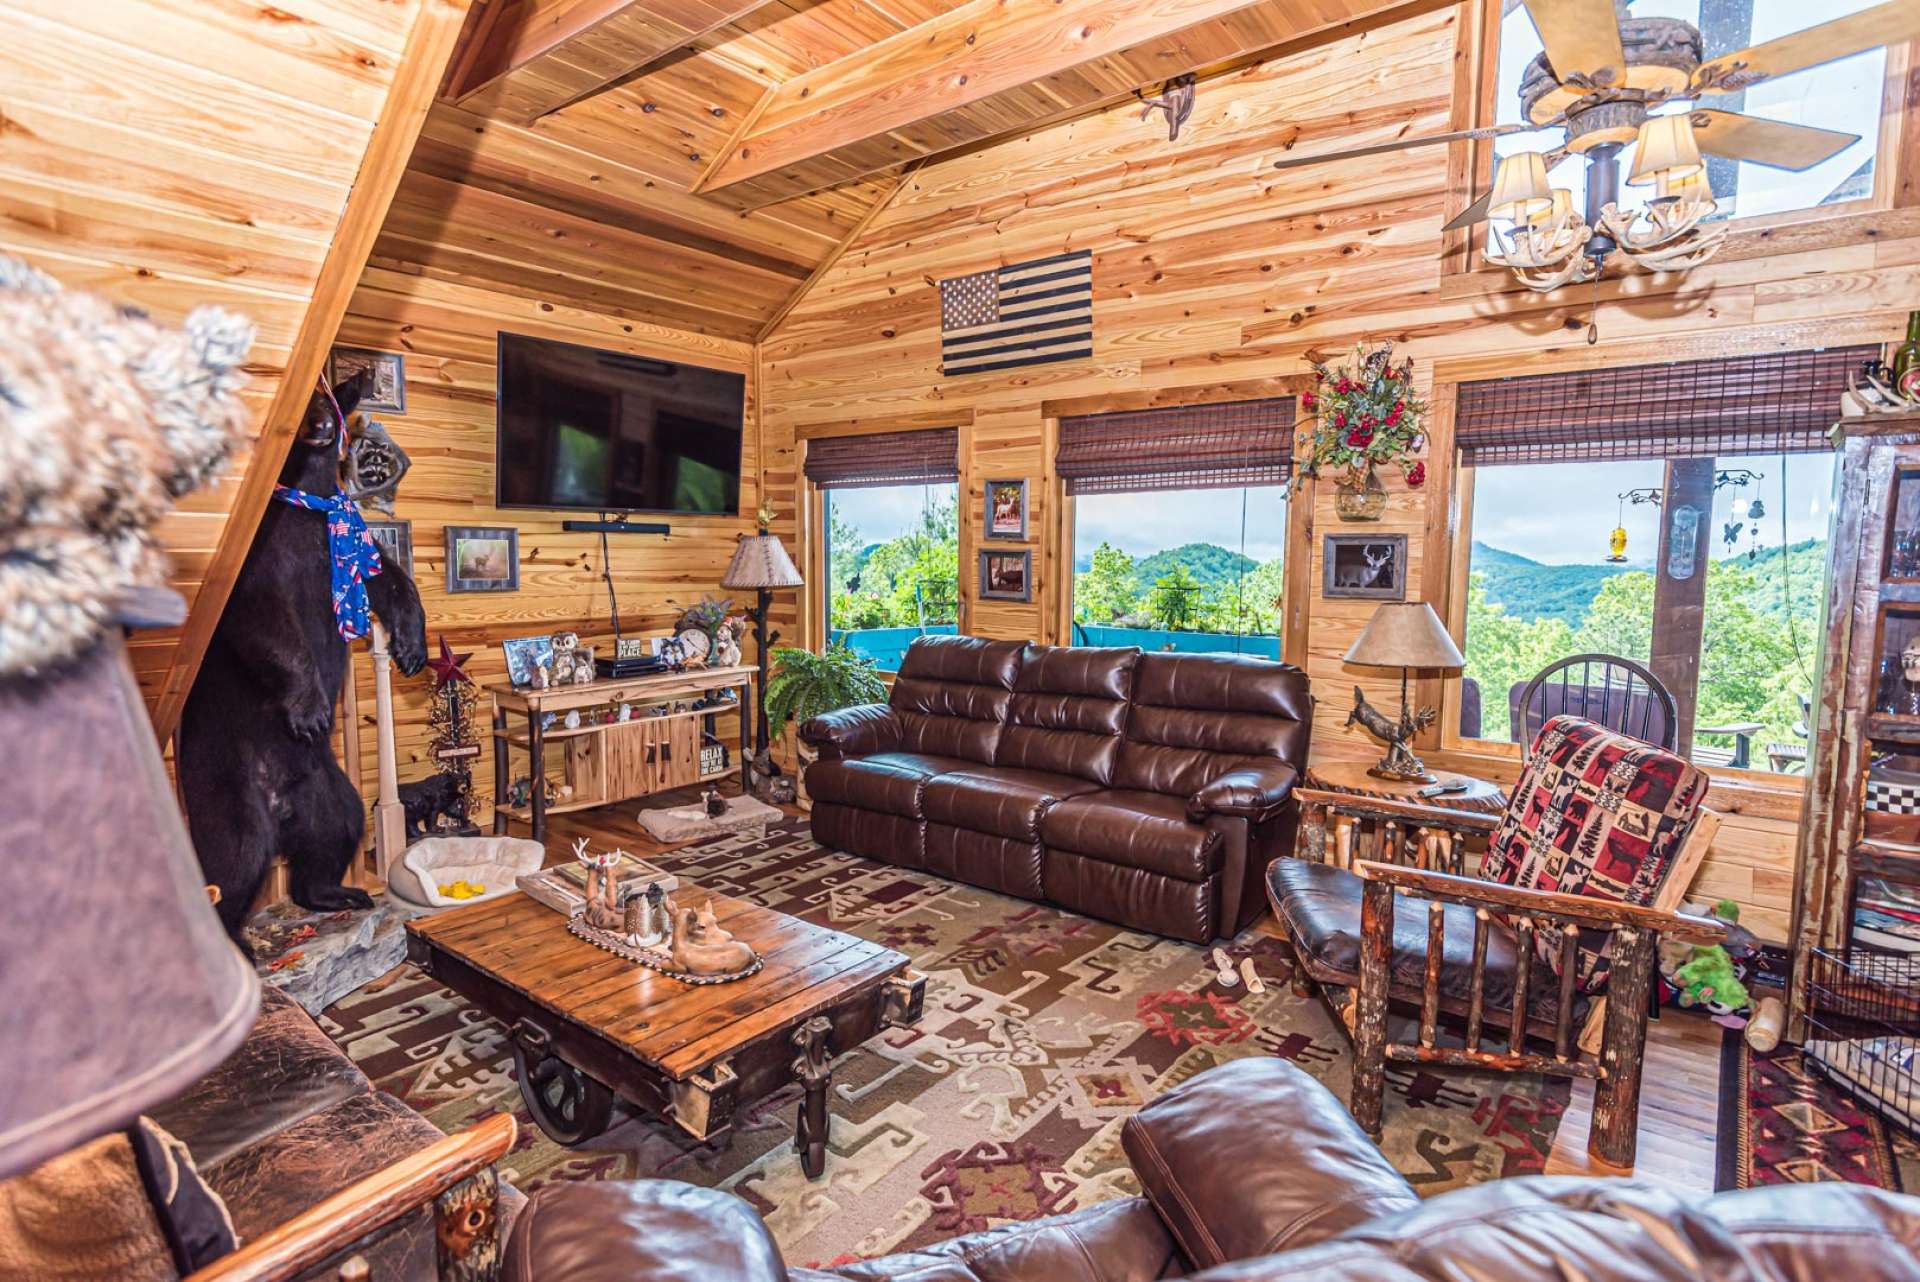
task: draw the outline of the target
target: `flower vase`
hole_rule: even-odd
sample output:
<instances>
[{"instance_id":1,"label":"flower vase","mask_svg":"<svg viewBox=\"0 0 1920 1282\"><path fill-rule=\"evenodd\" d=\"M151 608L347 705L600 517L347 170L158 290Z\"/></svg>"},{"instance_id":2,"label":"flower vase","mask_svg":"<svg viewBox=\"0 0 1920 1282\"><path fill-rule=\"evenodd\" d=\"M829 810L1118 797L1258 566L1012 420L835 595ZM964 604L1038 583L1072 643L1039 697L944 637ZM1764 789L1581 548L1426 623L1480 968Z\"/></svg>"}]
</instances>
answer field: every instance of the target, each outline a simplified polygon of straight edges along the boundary
<instances>
[{"instance_id":1,"label":"flower vase","mask_svg":"<svg viewBox=\"0 0 1920 1282\"><path fill-rule=\"evenodd\" d=\"M1381 519L1386 508L1387 493L1373 465L1369 464L1362 476L1357 477L1350 473L1338 480L1334 507L1340 520L1349 522L1376 521Z\"/></svg>"}]
</instances>

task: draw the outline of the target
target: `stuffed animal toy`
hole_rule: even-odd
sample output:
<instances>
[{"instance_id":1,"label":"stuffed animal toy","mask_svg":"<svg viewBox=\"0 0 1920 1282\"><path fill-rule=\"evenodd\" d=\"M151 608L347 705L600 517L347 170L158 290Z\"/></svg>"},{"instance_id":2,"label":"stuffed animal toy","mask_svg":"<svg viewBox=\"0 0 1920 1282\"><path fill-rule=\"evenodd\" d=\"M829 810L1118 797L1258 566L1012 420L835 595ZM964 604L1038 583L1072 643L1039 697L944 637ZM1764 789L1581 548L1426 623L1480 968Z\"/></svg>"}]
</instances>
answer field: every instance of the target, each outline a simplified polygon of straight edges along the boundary
<instances>
[{"instance_id":1,"label":"stuffed animal toy","mask_svg":"<svg viewBox=\"0 0 1920 1282\"><path fill-rule=\"evenodd\" d=\"M1738 924L1739 908L1735 902L1723 899L1710 907L1700 903L1684 904L1682 910L1692 915L1717 917L1730 927L1727 944L1702 947L1664 942L1659 947L1659 967L1669 999L1684 1008L1703 1007L1712 1015L1733 1015L1752 1005L1752 998L1742 982L1744 966L1758 950L1757 938Z\"/></svg>"},{"instance_id":2,"label":"stuffed animal toy","mask_svg":"<svg viewBox=\"0 0 1920 1282\"><path fill-rule=\"evenodd\" d=\"M241 436L248 417L240 393L247 380L240 366L254 337L250 321L210 306L190 312L182 329L170 329L95 295L70 290L18 259L0 255L0 677L47 671L91 646L113 616L118 597L130 588L165 583L168 573L155 528L179 499L214 475Z\"/></svg>"},{"instance_id":3,"label":"stuffed animal toy","mask_svg":"<svg viewBox=\"0 0 1920 1282\"><path fill-rule=\"evenodd\" d=\"M286 858L293 902L317 912L372 908L366 892L340 884L360 843L367 812L358 790L336 762L330 741L334 710L347 671L349 638L366 632L373 614L386 626L395 664L409 676L424 667L427 651L421 600L404 567L383 559L341 491L342 434L368 383L364 374L312 395L185 705L178 739L177 768L193 841L208 881L219 888L218 911L230 934L245 948L240 929L276 853Z\"/></svg>"}]
</instances>

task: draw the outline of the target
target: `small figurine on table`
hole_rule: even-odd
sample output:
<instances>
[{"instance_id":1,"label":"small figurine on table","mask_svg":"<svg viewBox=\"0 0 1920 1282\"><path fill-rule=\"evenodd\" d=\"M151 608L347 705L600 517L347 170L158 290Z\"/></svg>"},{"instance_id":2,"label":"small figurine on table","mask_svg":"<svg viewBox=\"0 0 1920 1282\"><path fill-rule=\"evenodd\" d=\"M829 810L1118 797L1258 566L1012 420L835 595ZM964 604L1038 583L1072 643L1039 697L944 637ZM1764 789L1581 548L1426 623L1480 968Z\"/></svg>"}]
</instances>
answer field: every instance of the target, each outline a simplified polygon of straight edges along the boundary
<instances>
[{"instance_id":1,"label":"small figurine on table","mask_svg":"<svg viewBox=\"0 0 1920 1282\"><path fill-rule=\"evenodd\" d=\"M582 837L573 842L573 856L586 870L585 904L583 914L586 923L598 929L619 932L625 925L625 915L618 901L617 880L612 871L625 859L625 853L618 849L595 853L588 849L590 839Z\"/></svg>"},{"instance_id":2,"label":"small figurine on table","mask_svg":"<svg viewBox=\"0 0 1920 1282\"><path fill-rule=\"evenodd\" d=\"M750 946L733 938L729 932L720 927L710 901L698 910L684 908L678 916L672 950L672 960L675 967L689 975L729 975L745 969L755 961L756 955Z\"/></svg>"}]
</instances>

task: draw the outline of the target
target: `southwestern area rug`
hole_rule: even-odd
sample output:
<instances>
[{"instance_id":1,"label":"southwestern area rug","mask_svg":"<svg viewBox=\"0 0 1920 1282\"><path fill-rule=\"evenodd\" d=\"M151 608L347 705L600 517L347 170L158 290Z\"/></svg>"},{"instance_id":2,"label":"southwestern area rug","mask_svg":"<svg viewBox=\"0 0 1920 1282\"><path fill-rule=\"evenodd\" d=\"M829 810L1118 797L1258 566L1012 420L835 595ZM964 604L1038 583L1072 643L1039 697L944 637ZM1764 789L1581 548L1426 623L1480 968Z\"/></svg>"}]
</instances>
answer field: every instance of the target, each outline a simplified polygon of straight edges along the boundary
<instances>
[{"instance_id":1,"label":"southwestern area rug","mask_svg":"<svg viewBox=\"0 0 1920 1282\"><path fill-rule=\"evenodd\" d=\"M1784 1045L1768 1055L1751 1051L1739 1030L1728 1029L1722 1043L1718 1132L1716 1139L1716 1190L1805 1182L1851 1182L1898 1191L1920 1191L1920 1146L1818 1070L1795 1048Z\"/></svg>"},{"instance_id":2,"label":"southwestern area rug","mask_svg":"<svg viewBox=\"0 0 1920 1282\"><path fill-rule=\"evenodd\" d=\"M1267 991L1220 985L1202 949L823 849L791 820L760 837L735 836L651 858L695 886L736 895L902 950L929 979L925 1016L916 1028L893 1030L835 1063L828 1172L818 1183L805 1180L792 1146L797 1089L748 1110L728 1148L697 1146L668 1124L632 1116L577 1150L560 1148L535 1129L519 1102L504 1028L410 968L327 1009L322 1022L373 1080L451 1132L501 1109L517 1113L523 1132L502 1173L527 1192L553 1181L661 1176L730 1190L756 1206L794 1264L818 1264L881 1255L1009 1221L1045 1217L1138 1191L1118 1142L1122 1120L1162 1092L1217 1063L1245 1056L1284 1056L1311 1072L1345 1099L1351 1059L1346 1040L1319 1002L1290 994L1284 946L1253 927L1228 948L1235 960L1252 955ZM1385 1153L1425 1193L1542 1170L1568 1096L1564 1085L1537 1078L1389 1067Z\"/></svg>"}]
</instances>

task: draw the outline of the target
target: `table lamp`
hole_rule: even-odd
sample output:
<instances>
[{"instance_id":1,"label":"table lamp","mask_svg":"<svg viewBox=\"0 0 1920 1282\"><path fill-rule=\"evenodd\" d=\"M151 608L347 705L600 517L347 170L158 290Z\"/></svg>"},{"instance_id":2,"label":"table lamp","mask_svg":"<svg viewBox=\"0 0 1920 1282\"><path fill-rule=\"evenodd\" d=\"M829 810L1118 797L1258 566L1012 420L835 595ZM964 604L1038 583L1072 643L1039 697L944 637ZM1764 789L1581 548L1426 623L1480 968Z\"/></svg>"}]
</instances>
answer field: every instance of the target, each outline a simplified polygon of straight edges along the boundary
<instances>
[{"instance_id":1,"label":"table lamp","mask_svg":"<svg viewBox=\"0 0 1920 1282\"><path fill-rule=\"evenodd\" d=\"M1466 661L1430 605L1424 602L1391 602L1381 604L1344 657L1346 662L1367 666L1397 668L1401 671L1400 716L1395 722L1371 706L1357 686L1355 690L1356 704L1347 724L1356 721L1388 744L1387 754L1367 772L1376 777L1395 781L1431 783L1435 778L1408 746L1417 731L1433 723L1438 714L1431 706L1411 711L1408 705L1408 669L1459 670Z\"/></svg>"},{"instance_id":2,"label":"table lamp","mask_svg":"<svg viewBox=\"0 0 1920 1282\"><path fill-rule=\"evenodd\" d=\"M83 654L46 672L0 676L0 734L13 764L0 817L0 1025L6 1029L7 1051L0 1072L0 1179L16 1175L97 1136L125 1127L140 1113L183 1092L239 1047L259 1011L258 977L223 931L211 903L118 628L110 623L105 634ZM123 597L115 617L125 625L178 626L186 612L178 595L161 589Z\"/></svg>"},{"instance_id":3,"label":"table lamp","mask_svg":"<svg viewBox=\"0 0 1920 1282\"><path fill-rule=\"evenodd\" d=\"M758 601L748 615L754 626L758 668L756 690L756 756L764 755L769 747L766 693L770 649L779 639L779 632L768 633L766 624L772 591L802 587L805 580L777 536L768 529L772 514L764 508L759 512L757 533L741 535L731 562L721 580L721 586L731 590L754 590Z\"/></svg>"}]
</instances>

